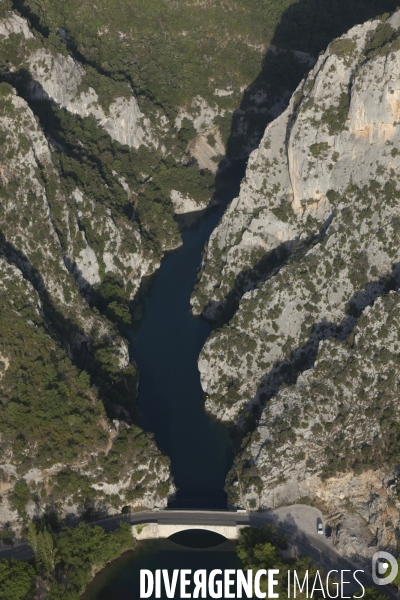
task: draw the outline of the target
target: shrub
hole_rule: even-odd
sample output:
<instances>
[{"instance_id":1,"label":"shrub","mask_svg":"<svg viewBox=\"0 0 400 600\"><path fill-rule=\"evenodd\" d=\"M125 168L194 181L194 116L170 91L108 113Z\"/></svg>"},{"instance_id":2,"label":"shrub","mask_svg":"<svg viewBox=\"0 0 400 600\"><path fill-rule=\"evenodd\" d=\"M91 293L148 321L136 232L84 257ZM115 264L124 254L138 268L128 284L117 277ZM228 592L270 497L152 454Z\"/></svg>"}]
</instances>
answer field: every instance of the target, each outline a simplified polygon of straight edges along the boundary
<instances>
[{"instance_id":1,"label":"shrub","mask_svg":"<svg viewBox=\"0 0 400 600\"><path fill-rule=\"evenodd\" d=\"M334 135L338 133L344 129L345 123L347 119L350 103L350 98L348 92L342 92L339 98L339 102L336 106L332 106L325 111L322 116L321 121L327 125L330 135Z\"/></svg>"},{"instance_id":2,"label":"shrub","mask_svg":"<svg viewBox=\"0 0 400 600\"><path fill-rule=\"evenodd\" d=\"M322 154L328 151L330 146L327 142L323 142L319 143L315 143L310 146L310 150L311 154L315 157L319 157Z\"/></svg>"},{"instance_id":3,"label":"shrub","mask_svg":"<svg viewBox=\"0 0 400 600\"><path fill-rule=\"evenodd\" d=\"M13 491L11 495L11 505L14 510L17 510L19 515L24 517L26 505L31 497L30 491L28 486L25 481L20 481L15 484Z\"/></svg>"}]
</instances>

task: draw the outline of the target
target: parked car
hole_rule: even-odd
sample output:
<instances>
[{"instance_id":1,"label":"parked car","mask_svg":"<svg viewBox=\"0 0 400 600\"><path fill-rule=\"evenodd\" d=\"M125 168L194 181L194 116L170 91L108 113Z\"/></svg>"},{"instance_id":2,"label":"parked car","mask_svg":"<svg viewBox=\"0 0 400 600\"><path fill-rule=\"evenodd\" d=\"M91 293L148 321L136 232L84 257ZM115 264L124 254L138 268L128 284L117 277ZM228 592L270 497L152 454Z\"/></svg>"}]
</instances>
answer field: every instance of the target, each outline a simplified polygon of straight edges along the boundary
<instances>
[{"instance_id":1,"label":"parked car","mask_svg":"<svg viewBox=\"0 0 400 600\"><path fill-rule=\"evenodd\" d=\"M321 535L323 535L324 531L323 524L320 518L319 520L318 518L317 523L317 533Z\"/></svg>"}]
</instances>

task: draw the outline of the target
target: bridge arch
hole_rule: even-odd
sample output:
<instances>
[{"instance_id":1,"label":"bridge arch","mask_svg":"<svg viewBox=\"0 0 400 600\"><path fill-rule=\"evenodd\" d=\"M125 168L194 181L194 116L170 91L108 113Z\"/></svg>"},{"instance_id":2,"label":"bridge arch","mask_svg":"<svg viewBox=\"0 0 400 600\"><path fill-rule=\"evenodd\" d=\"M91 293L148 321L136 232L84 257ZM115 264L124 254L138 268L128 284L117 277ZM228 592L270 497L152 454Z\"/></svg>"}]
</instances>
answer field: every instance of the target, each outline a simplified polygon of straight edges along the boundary
<instances>
[{"instance_id":1,"label":"bridge arch","mask_svg":"<svg viewBox=\"0 0 400 600\"><path fill-rule=\"evenodd\" d=\"M193 530L201 530L208 531L219 534L228 540L235 540L238 536L238 527L235 525L204 525L196 523L197 524L182 524L146 523L148 524L132 525L132 532L134 537L139 540L150 539L162 539L168 538L177 533Z\"/></svg>"}]
</instances>

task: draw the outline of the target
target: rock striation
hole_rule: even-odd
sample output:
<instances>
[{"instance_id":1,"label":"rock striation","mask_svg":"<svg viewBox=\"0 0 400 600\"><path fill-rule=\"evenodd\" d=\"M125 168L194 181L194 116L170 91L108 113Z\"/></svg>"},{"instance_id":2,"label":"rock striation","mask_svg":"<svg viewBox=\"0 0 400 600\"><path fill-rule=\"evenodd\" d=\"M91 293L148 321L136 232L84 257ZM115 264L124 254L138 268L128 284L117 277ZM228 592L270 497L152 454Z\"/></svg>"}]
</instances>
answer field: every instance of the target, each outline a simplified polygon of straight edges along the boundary
<instances>
[{"instance_id":1,"label":"rock striation","mask_svg":"<svg viewBox=\"0 0 400 600\"><path fill-rule=\"evenodd\" d=\"M400 409L398 398L398 368L400 341L398 323L399 293L392 290L364 310L352 332L344 341L332 338L322 342L312 368L303 372L292 385L282 385L277 393L265 406L255 431L236 461L235 469L231 474L231 499L250 508L264 509L300 501L322 501L328 521L337 533L337 543L346 555L356 560L370 558L377 548L384 547L395 550L400 515L397 423ZM361 536L351 529L363 531Z\"/></svg>"},{"instance_id":2,"label":"rock striation","mask_svg":"<svg viewBox=\"0 0 400 600\"><path fill-rule=\"evenodd\" d=\"M20 268L2 256L0 260L0 288L2 299L0 309L1 357L0 364L1 414L0 451L0 490L2 501L0 508L0 528L6 526L19 533L23 517L37 518L49 512L56 512L60 517L79 518L86 512L98 515L117 514L124 506L163 507L174 490L168 459L162 455L151 437L136 426L120 420L108 420L97 388L90 384L88 375L73 367L65 351L56 344L46 320L47 312L39 293L23 274Z\"/></svg>"},{"instance_id":3,"label":"rock striation","mask_svg":"<svg viewBox=\"0 0 400 600\"><path fill-rule=\"evenodd\" d=\"M400 93L398 72L400 55L397 46L397 13L386 22L373 21L352 29L347 36L333 42L294 95L287 110L267 128L260 148L252 154L239 197L232 202L209 241L198 286L192 300L195 312L200 311L209 318L216 319L224 312L224 308L246 289L234 318L224 327L211 336L201 354L199 362L203 388L210 398L207 406L222 418L235 418L241 408L253 400L276 366L292 358L315 338L321 339L336 328L349 329L350 325L349 305L357 312L373 301L382 288L381 280L391 276L397 259L397 197L399 156L397 150L399 133L394 98ZM368 50L384 34L392 41L376 49ZM221 355L222 346L229 350Z\"/></svg>"},{"instance_id":4,"label":"rock striation","mask_svg":"<svg viewBox=\"0 0 400 600\"><path fill-rule=\"evenodd\" d=\"M361 188L373 178L382 183L387 183L384 173L378 172L385 168L388 173L397 166L396 157L390 154L397 141L398 52L396 42L384 44L377 53L373 45L380 43L381 36L396 37L398 17L396 13L386 23L376 20L355 27L346 35L333 42L295 92L286 111L268 126L260 146L250 156L246 177L242 184L239 197L231 203L220 224L209 240L198 289L193 298L193 308L196 313L203 311L208 318L215 319L224 307L237 279L243 279L242 288L251 287L251 273L268 253L278 248L290 249L308 236L308 229L316 233L332 213L333 208L328 192L344 193L350 181Z\"/></svg>"},{"instance_id":5,"label":"rock striation","mask_svg":"<svg viewBox=\"0 0 400 600\"><path fill-rule=\"evenodd\" d=\"M400 83L400 11L352 28L347 34L333 41L295 92L286 111L268 126L259 147L251 154L239 197L232 202L208 242L199 279L192 301L193 310L222 325L206 342L198 361L208 411L222 420L236 422L246 435L227 482L231 503L261 510L292 502L321 503L334 528L335 542L346 555L365 562L378 547L395 549L399 516L397 445L399 328L397 323L400 275L399 267L400 129L399 113Z\"/></svg>"}]
</instances>

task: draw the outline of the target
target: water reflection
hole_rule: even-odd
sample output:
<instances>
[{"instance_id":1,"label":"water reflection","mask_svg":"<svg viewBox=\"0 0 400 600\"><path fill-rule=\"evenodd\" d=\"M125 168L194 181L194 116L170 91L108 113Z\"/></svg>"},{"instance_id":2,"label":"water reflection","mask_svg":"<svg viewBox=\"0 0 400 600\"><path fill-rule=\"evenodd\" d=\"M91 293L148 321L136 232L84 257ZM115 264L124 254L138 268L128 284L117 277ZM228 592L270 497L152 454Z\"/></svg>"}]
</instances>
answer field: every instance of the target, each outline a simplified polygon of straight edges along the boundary
<instances>
[{"instance_id":1,"label":"water reflection","mask_svg":"<svg viewBox=\"0 0 400 600\"><path fill-rule=\"evenodd\" d=\"M181 532L187 535L179 537L179 544L174 541L179 534L175 534L170 539L139 542L137 550L125 554L121 558L107 566L94 580L90 585L86 593L82 596L82 600L135 600L140 598L140 569L148 569L153 572L157 569L168 569L171 577L173 569L190 569L194 571L198 569L205 569L209 572L214 569L237 569L241 567L235 551L235 542L229 541L214 533L195 530L188 532ZM221 543L212 546L216 541L216 535ZM176 592L175 599L179 599L180 595ZM167 598L163 594L162 599Z\"/></svg>"}]
</instances>

